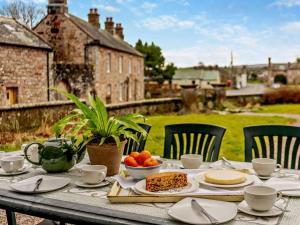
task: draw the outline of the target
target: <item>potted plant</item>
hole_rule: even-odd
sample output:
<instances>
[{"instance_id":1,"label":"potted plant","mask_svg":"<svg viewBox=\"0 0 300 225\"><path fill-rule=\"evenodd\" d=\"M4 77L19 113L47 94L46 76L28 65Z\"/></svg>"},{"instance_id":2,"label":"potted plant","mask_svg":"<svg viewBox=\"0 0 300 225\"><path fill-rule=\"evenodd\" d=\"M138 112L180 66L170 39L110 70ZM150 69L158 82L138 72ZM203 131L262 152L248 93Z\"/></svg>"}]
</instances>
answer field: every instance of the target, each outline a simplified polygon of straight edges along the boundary
<instances>
[{"instance_id":1,"label":"potted plant","mask_svg":"<svg viewBox=\"0 0 300 225\"><path fill-rule=\"evenodd\" d=\"M90 160L92 165L104 165L108 167L107 175L110 176L118 174L124 147L128 139L133 139L138 142L137 135L134 133L138 132L145 136L147 135L147 132L135 122L139 119L144 119L144 116L137 114L130 114L113 117L115 116L109 117L105 106L99 97L88 96L88 104L81 102L79 98L72 94L56 90L71 100L77 107L68 115L63 118L54 125L54 130L57 135L62 135L76 140L76 145L86 146Z\"/></svg>"}]
</instances>

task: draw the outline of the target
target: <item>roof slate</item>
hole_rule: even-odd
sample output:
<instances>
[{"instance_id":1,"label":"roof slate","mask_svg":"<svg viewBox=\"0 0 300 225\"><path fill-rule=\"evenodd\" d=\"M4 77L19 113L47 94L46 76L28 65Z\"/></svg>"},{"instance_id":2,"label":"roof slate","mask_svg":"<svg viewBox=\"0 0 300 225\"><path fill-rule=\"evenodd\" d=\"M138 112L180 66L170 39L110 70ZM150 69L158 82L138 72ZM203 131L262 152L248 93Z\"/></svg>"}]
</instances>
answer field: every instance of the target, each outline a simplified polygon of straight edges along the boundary
<instances>
[{"instance_id":1,"label":"roof slate","mask_svg":"<svg viewBox=\"0 0 300 225\"><path fill-rule=\"evenodd\" d=\"M123 40L119 38L115 37L105 30L97 29L86 21L82 20L82 19L70 14L67 14L71 17L69 17L73 23L74 23L89 35L92 39L100 44L100 45L105 46L109 48L120 50L131 54L137 55L141 57L144 57L144 55L138 51L133 47Z\"/></svg>"},{"instance_id":2,"label":"roof slate","mask_svg":"<svg viewBox=\"0 0 300 225\"><path fill-rule=\"evenodd\" d=\"M51 50L51 47L36 34L31 30L18 22L15 19L7 17L0 16L0 43L5 44L15 45L22 46L37 48L39 48Z\"/></svg>"}]
</instances>

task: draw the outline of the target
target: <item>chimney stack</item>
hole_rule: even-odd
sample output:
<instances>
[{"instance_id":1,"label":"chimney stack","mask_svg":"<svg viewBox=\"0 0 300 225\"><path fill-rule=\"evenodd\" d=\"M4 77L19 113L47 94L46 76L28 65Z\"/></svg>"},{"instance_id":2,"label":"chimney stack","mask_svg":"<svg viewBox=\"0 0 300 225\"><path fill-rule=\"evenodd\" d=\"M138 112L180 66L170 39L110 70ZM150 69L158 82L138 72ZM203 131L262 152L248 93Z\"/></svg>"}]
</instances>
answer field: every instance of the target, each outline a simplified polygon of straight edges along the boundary
<instances>
[{"instance_id":1,"label":"chimney stack","mask_svg":"<svg viewBox=\"0 0 300 225\"><path fill-rule=\"evenodd\" d=\"M120 39L124 40L123 28L121 23L117 23L115 29L115 33Z\"/></svg>"},{"instance_id":2,"label":"chimney stack","mask_svg":"<svg viewBox=\"0 0 300 225\"><path fill-rule=\"evenodd\" d=\"M113 35L114 33L114 25L113 18L111 17L107 17L106 19L105 26L105 30L111 34Z\"/></svg>"},{"instance_id":3,"label":"chimney stack","mask_svg":"<svg viewBox=\"0 0 300 225\"><path fill-rule=\"evenodd\" d=\"M48 0L48 14L61 14L68 13L68 1L66 0Z\"/></svg>"},{"instance_id":4,"label":"chimney stack","mask_svg":"<svg viewBox=\"0 0 300 225\"><path fill-rule=\"evenodd\" d=\"M268 62L269 68L271 66L272 62L271 57L268 58Z\"/></svg>"},{"instance_id":5,"label":"chimney stack","mask_svg":"<svg viewBox=\"0 0 300 225\"><path fill-rule=\"evenodd\" d=\"M98 9L96 8L91 8L89 13L88 16L88 22L95 27L95 28L100 29L100 16L98 12Z\"/></svg>"}]
</instances>

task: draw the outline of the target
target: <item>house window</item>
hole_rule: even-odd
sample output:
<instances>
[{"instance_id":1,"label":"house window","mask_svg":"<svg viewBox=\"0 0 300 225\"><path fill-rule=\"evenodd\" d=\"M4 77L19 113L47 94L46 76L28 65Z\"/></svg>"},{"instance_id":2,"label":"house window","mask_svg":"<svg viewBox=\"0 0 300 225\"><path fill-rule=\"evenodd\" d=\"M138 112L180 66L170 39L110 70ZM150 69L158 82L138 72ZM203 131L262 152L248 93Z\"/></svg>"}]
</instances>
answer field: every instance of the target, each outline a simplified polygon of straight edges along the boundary
<instances>
[{"instance_id":1,"label":"house window","mask_svg":"<svg viewBox=\"0 0 300 225\"><path fill-rule=\"evenodd\" d=\"M111 84L109 84L107 85L106 96L106 103L109 104L112 102L112 88Z\"/></svg>"},{"instance_id":2,"label":"house window","mask_svg":"<svg viewBox=\"0 0 300 225\"><path fill-rule=\"evenodd\" d=\"M106 57L106 73L110 73L111 71L111 53L108 53Z\"/></svg>"},{"instance_id":3,"label":"house window","mask_svg":"<svg viewBox=\"0 0 300 225\"><path fill-rule=\"evenodd\" d=\"M120 74L123 73L123 56L119 56L119 60L118 65L119 63L118 68L119 66L119 72Z\"/></svg>"},{"instance_id":4,"label":"house window","mask_svg":"<svg viewBox=\"0 0 300 225\"><path fill-rule=\"evenodd\" d=\"M133 60L129 59L128 70L130 75L131 73L132 75L132 61Z\"/></svg>"},{"instance_id":5,"label":"house window","mask_svg":"<svg viewBox=\"0 0 300 225\"><path fill-rule=\"evenodd\" d=\"M12 87L14 88L6 88L6 101L7 105L13 105L18 103L18 97L17 99L18 93L18 88L16 87Z\"/></svg>"},{"instance_id":6,"label":"house window","mask_svg":"<svg viewBox=\"0 0 300 225\"><path fill-rule=\"evenodd\" d=\"M119 101L123 101L123 89L124 85L125 84L121 83L119 85Z\"/></svg>"},{"instance_id":7,"label":"house window","mask_svg":"<svg viewBox=\"0 0 300 225\"><path fill-rule=\"evenodd\" d=\"M137 74L140 75L141 71L141 65L139 61L137 63Z\"/></svg>"}]
</instances>

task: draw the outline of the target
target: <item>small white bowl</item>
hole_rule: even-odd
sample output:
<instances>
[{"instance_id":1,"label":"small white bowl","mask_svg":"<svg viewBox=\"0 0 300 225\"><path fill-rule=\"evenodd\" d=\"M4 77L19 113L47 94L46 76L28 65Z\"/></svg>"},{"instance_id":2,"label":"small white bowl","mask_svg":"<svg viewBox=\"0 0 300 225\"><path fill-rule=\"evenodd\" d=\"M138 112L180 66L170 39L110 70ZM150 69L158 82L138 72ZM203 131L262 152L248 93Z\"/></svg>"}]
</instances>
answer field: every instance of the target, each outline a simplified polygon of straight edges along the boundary
<instances>
[{"instance_id":1,"label":"small white bowl","mask_svg":"<svg viewBox=\"0 0 300 225\"><path fill-rule=\"evenodd\" d=\"M158 160L159 164L160 165L149 167L133 167L125 165L127 171L129 175L133 177L135 179L143 179L150 175L159 173L162 163L162 161Z\"/></svg>"},{"instance_id":2,"label":"small white bowl","mask_svg":"<svg viewBox=\"0 0 300 225\"><path fill-rule=\"evenodd\" d=\"M187 169L198 169L201 165L203 161L203 157L202 155L194 154L186 154L181 156L181 162L184 168Z\"/></svg>"}]
</instances>

